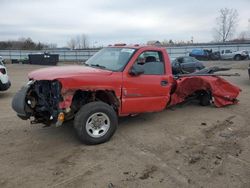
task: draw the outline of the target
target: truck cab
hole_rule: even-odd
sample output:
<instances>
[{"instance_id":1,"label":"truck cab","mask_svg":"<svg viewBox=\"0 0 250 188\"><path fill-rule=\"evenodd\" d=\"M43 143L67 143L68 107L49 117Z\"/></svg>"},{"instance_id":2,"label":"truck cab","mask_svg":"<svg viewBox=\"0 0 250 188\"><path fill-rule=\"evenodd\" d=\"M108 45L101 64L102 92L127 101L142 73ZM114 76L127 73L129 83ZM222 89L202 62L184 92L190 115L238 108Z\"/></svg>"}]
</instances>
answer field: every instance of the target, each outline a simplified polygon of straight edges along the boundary
<instances>
[{"instance_id":1,"label":"truck cab","mask_svg":"<svg viewBox=\"0 0 250 188\"><path fill-rule=\"evenodd\" d=\"M145 112L161 111L165 108L169 100L173 80L172 71L169 58L164 48L146 47L142 47L137 49L137 50L124 69L122 73L123 77L122 96L122 102L121 115Z\"/></svg>"},{"instance_id":2,"label":"truck cab","mask_svg":"<svg viewBox=\"0 0 250 188\"><path fill-rule=\"evenodd\" d=\"M248 59L249 57L249 53L245 50L237 51L233 51L229 49L224 49L226 50L222 50L221 53L221 59L226 60L239 60Z\"/></svg>"},{"instance_id":3,"label":"truck cab","mask_svg":"<svg viewBox=\"0 0 250 188\"><path fill-rule=\"evenodd\" d=\"M234 58L234 54L233 54L232 50L228 49L224 50L222 50L221 53L221 58L226 60L227 59L233 59Z\"/></svg>"}]
</instances>

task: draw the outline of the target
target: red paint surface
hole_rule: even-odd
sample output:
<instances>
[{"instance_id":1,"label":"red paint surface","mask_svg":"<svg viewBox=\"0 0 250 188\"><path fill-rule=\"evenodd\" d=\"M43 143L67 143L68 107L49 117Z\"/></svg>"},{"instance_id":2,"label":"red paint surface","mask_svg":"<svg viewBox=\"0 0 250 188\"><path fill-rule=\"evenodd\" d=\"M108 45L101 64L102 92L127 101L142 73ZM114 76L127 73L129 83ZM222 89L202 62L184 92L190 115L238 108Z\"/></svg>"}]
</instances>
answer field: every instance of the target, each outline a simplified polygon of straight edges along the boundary
<instances>
[{"instance_id":1,"label":"red paint surface","mask_svg":"<svg viewBox=\"0 0 250 188\"><path fill-rule=\"evenodd\" d=\"M32 72L27 76L31 79L38 80L57 80L61 82L62 86L62 96L69 91L72 93L72 91L81 90L89 91L102 90L107 90L114 91L117 97L121 96L122 74L122 72L115 72L89 67L83 65L79 66L66 66L47 68L40 69ZM70 106L70 100L67 96L67 102L60 104L66 108Z\"/></svg>"},{"instance_id":2,"label":"red paint surface","mask_svg":"<svg viewBox=\"0 0 250 188\"><path fill-rule=\"evenodd\" d=\"M177 80L177 86L176 91L172 94L171 98L171 102L170 105L174 105L183 102L186 98L187 97L196 91L200 90L204 90L211 91L212 95L214 98L214 102L215 106L220 107L228 105L237 103L236 97L237 98L241 90L237 87L220 77L210 76L195 76L193 77L188 77L182 78Z\"/></svg>"},{"instance_id":3,"label":"red paint surface","mask_svg":"<svg viewBox=\"0 0 250 188\"><path fill-rule=\"evenodd\" d=\"M160 48L154 47L148 46L150 47L139 48L130 61L123 72L122 107L121 114L128 114L148 112L163 111L161 110L165 109L167 104L170 99L170 92L172 87L173 79L172 71L169 58L166 52L166 48ZM158 51L162 53L165 64L165 75L150 75L130 76L129 71L140 54L145 51ZM165 81L169 83L165 86L161 86L161 81Z\"/></svg>"}]
</instances>

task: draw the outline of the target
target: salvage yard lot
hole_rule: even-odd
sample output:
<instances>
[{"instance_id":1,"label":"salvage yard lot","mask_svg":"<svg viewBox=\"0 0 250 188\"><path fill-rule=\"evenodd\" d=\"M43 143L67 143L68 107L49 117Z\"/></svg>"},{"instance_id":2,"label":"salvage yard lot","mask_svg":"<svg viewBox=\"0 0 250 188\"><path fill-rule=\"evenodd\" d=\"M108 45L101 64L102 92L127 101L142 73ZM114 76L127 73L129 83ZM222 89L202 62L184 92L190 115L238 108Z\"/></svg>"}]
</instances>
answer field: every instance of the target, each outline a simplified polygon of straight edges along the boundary
<instances>
[{"instance_id":1,"label":"salvage yard lot","mask_svg":"<svg viewBox=\"0 0 250 188\"><path fill-rule=\"evenodd\" d=\"M194 103L187 103L176 106L159 113L142 114L136 117L128 117L119 119L119 128L110 141L101 145L87 146L80 143L76 137L71 121L59 128L51 127L44 127L40 125L30 125L29 121L23 121L17 118L11 107L11 99L18 89L27 82L27 73L42 66L18 65L7 65L12 84L10 90L0 93L0 165L0 187L189 187L250 187L250 87L250 83L247 72L247 67L250 61L218 61L214 62L204 62L205 65L228 65L234 68L231 72L238 72L242 76L225 78L242 88L239 104L222 108L208 107L202 107Z\"/></svg>"}]
</instances>

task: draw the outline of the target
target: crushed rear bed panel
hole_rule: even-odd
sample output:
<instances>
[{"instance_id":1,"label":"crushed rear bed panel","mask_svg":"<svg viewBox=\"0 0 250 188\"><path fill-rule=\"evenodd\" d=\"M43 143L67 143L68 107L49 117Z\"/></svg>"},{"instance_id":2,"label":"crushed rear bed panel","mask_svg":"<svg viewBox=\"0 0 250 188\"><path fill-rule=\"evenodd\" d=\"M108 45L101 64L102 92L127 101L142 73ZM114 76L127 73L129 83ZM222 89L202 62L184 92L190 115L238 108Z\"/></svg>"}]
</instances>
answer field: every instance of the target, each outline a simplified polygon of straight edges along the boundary
<instances>
[{"instance_id":1,"label":"crushed rear bed panel","mask_svg":"<svg viewBox=\"0 0 250 188\"><path fill-rule=\"evenodd\" d=\"M214 103L216 107L220 107L228 105L235 104L238 102L237 98L241 90L239 87L235 86L224 79L220 77L214 76L195 76L191 77L187 77L179 78L176 82L176 88L175 92L171 95L171 99L170 106L175 105L184 101L187 97L191 95L195 92L201 90L210 91L214 100Z\"/></svg>"}]
</instances>

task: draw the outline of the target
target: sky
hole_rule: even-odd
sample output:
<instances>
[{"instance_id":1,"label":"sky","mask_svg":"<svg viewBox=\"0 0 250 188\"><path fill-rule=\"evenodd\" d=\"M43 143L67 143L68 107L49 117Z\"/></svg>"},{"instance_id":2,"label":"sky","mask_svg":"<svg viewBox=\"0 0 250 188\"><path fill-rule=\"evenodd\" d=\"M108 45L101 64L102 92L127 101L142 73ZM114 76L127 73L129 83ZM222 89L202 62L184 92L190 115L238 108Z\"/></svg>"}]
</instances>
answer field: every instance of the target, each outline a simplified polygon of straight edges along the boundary
<instances>
[{"instance_id":1,"label":"sky","mask_svg":"<svg viewBox=\"0 0 250 188\"><path fill-rule=\"evenodd\" d=\"M239 14L239 22L236 30L237 34L243 31L250 30L250 0L158 0L76 0L0 0L1 9L0 22L0 41L5 40L16 40L20 38L29 37L36 42L51 43L55 43L60 47L67 46L67 42L73 37L83 34L87 35L89 40L90 46L99 46L117 43L137 44L146 43L147 41L156 40L190 41L192 36L195 42L209 42L213 40L213 28L216 27L216 18L219 14L220 8L233 8L237 10Z\"/></svg>"}]
</instances>

